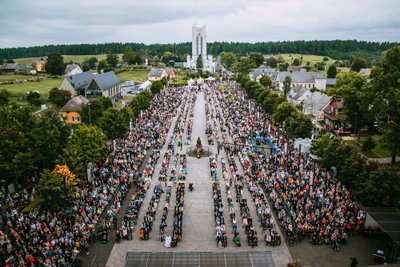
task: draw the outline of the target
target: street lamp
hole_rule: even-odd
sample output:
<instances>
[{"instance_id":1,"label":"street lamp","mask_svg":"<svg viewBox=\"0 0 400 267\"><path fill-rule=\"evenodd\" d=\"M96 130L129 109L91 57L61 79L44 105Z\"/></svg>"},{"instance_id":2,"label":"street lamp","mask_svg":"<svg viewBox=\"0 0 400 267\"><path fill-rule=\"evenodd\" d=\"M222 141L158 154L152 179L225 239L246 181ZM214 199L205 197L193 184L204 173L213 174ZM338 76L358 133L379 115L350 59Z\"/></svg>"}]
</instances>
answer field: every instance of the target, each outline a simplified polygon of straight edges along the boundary
<instances>
[{"instance_id":1,"label":"street lamp","mask_svg":"<svg viewBox=\"0 0 400 267\"><path fill-rule=\"evenodd\" d=\"M332 175L334 182L334 191L333 208L333 213L336 208L336 199L337 187L338 181L334 179L336 179L337 172L337 168L334 166L332 166L331 169Z\"/></svg>"},{"instance_id":2,"label":"street lamp","mask_svg":"<svg viewBox=\"0 0 400 267\"><path fill-rule=\"evenodd\" d=\"M91 108L91 103L89 102L88 102L89 116L89 123L91 126L91 109L90 106Z\"/></svg>"},{"instance_id":3,"label":"street lamp","mask_svg":"<svg viewBox=\"0 0 400 267\"><path fill-rule=\"evenodd\" d=\"M356 131L357 127L357 118L358 114L356 111L355 113L354 128L354 133L357 137L357 129Z\"/></svg>"}]
</instances>

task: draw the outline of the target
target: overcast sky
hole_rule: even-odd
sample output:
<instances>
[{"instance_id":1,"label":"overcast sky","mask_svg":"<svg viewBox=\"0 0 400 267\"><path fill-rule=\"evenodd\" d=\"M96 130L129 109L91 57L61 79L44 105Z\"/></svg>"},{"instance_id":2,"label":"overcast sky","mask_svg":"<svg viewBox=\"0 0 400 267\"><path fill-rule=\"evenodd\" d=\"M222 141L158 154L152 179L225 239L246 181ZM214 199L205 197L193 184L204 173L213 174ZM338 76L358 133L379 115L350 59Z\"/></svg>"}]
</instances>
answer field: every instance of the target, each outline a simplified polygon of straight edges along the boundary
<instances>
[{"instance_id":1,"label":"overcast sky","mask_svg":"<svg viewBox=\"0 0 400 267\"><path fill-rule=\"evenodd\" d=\"M233 41L254 42L286 40L312 40L353 39L373 41L400 41L400 0L196 0L36 0L0 0L0 47L11 47L56 44L119 42L162 43L175 43L191 41L191 29L193 24L206 25L208 41Z\"/></svg>"}]
</instances>

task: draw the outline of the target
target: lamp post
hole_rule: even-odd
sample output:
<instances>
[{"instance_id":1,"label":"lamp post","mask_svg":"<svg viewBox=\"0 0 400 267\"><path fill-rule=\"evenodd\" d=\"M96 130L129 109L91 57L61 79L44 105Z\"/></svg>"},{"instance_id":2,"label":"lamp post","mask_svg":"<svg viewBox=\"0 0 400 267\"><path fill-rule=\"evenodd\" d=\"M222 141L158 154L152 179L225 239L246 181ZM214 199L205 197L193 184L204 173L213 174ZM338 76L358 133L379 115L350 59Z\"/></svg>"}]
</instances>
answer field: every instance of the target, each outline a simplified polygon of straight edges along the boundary
<instances>
[{"instance_id":1,"label":"lamp post","mask_svg":"<svg viewBox=\"0 0 400 267\"><path fill-rule=\"evenodd\" d=\"M333 206L333 213L336 207L336 199L337 187L338 181L336 179L337 172L337 168L334 166L332 166L331 169L332 175L334 182L334 189Z\"/></svg>"},{"instance_id":2,"label":"lamp post","mask_svg":"<svg viewBox=\"0 0 400 267\"><path fill-rule=\"evenodd\" d=\"M88 102L89 116L89 123L91 126L91 109L90 106L91 108L91 103L89 102Z\"/></svg>"},{"instance_id":3,"label":"lamp post","mask_svg":"<svg viewBox=\"0 0 400 267\"><path fill-rule=\"evenodd\" d=\"M354 133L357 137L357 118L358 114L356 111L355 113L354 128Z\"/></svg>"}]
</instances>

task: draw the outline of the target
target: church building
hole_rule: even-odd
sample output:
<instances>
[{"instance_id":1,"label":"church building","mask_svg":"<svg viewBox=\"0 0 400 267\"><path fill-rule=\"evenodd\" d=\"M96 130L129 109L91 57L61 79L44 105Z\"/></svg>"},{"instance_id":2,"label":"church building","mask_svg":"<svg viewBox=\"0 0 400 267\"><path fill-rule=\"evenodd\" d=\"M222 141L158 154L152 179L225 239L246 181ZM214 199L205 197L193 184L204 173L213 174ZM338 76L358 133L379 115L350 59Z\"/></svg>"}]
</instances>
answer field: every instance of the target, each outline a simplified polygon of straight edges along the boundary
<instances>
[{"instance_id":1,"label":"church building","mask_svg":"<svg viewBox=\"0 0 400 267\"><path fill-rule=\"evenodd\" d=\"M202 59L203 71L208 71L214 73L215 71L215 64L212 60L212 55L208 55L207 52L206 30L206 26L198 26L195 24L192 29L192 56L188 55L187 57L187 61L184 66L191 69L197 69L197 63L199 56Z\"/></svg>"}]
</instances>

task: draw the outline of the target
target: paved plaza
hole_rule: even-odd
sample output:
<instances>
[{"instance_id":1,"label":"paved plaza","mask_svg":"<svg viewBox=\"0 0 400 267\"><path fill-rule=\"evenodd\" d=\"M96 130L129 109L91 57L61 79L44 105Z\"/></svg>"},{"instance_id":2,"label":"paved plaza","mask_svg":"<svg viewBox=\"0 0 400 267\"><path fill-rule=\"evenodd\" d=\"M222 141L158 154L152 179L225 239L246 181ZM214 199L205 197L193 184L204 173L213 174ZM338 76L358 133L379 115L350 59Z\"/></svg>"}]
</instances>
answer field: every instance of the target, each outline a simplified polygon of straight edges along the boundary
<instances>
[{"instance_id":1,"label":"paved plaza","mask_svg":"<svg viewBox=\"0 0 400 267\"><path fill-rule=\"evenodd\" d=\"M243 228L238 224L240 234L243 240L241 247L235 247L233 240L233 235L230 230L230 224L227 213L225 214L227 227L228 247L218 247L216 243L214 219L213 212L212 181L210 173L209 161L208 157L203 157L199 159L192 157L188 157L188 174L186 180L186 184L193 183L195 191L189 192L186 187L183 217L183 240L174 248L166 248L163 243L159 239L158 227L160 224L161 213L164 206L164 198L162 195L158 208L154 225L155 229L150 233L149 240L145 241L139 240L137 230L134 234L133 240L124 240L119 243L115 243L106 266L113 267L124 266L125 258L128 252L242 252L271 251L275 266L285 266L292 259L283 237L281 245L274 247L267 247L263 239L263 233L259 222L254 222L258 235L259 245L253 248L247 245L245 241L245 233ZM207 145L207 137L205 132L206 126L205 97L203 92L198 92L194 108L193 126L190 146L194 146L198 137L202 140L203 145ZM149 192L148 192L139 216L138 225L143 221L144 212L148 206L154 186L159 184L158 175L163 156L167 149L165 145L161 151L161 156L156 168L155 172ZM256 219L257 215L249 192L244 191L249 205L251 216ZM168 225L165 231L166 235L172 234L172 214L169 214L167 219ZM167 144L173 134L173 128L179 114L177 114L168 133ZM177 149L176 153L183 153L185 152L188 145L184 145L181 152ZM217 147L215 143L209 147L216 153ZM224 205L228 207L225 194L222 194ZM171 199L175 198L175 190L173 190ZM222 158L227 156L223 153L221 153Z\"/></svg>"}]
</instances>

